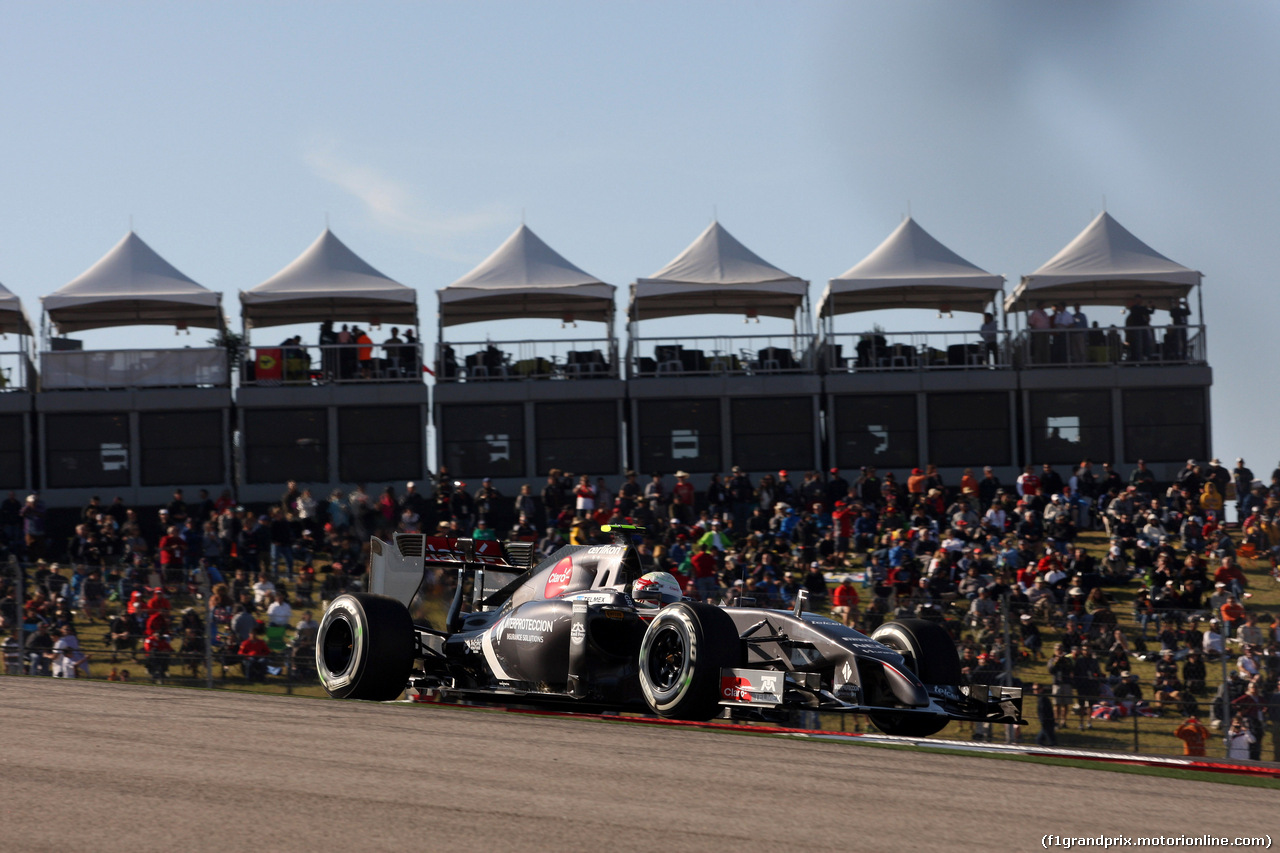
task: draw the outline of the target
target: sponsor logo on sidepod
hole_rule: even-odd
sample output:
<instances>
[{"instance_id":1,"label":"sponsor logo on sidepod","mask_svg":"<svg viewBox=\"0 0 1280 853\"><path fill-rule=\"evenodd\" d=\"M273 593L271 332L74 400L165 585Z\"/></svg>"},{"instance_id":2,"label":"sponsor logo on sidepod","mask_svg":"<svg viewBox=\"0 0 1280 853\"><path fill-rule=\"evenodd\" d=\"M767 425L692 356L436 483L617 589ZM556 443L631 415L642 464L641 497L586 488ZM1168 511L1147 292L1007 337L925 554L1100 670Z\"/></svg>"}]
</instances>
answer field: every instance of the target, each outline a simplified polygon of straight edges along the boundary
<instances>
[{"instance_id":1,"label":"sponsor logo on sidepod","mask_svg":"<svg viewBox=\"0 0 1280 853\"><path fill-rule=\"evenodd\" d=\"M571 558L567 557L556 564L549 575L544 590L544 597L552 598L560 595L569 584L573 569Z\"/></svg>"}]
</instances>

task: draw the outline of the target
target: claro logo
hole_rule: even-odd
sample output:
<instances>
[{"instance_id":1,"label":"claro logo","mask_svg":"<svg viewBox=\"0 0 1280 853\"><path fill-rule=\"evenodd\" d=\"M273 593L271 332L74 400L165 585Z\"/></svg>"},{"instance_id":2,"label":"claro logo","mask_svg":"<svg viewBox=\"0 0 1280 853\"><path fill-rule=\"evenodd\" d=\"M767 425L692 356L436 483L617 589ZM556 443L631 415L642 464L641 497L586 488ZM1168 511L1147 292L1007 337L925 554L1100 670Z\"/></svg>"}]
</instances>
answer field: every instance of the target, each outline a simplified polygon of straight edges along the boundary
<instances>
[{"instance_id":1,"label":"claro logo","mask_svg":"<svg viewBox=\"0 0 1280 853\"><path fill-rule=\"evenodd\" d=\"M544 589L544 597L550 598L559 596L569 584L573 569L571 558L565 557L551 571Z\"/></svg>"},{"instance_id":2,"label":"claro logo","mask_svg":"<svg viewBox=\"0 0 1280 853\"><path fill-rule=\"evenodd\" d=\"M729 676L722 676L721 681L721 694L724 699L732 701L749 702L753 701L750 690L751 684L749 679Z\"/></svg>"}]
</instances>

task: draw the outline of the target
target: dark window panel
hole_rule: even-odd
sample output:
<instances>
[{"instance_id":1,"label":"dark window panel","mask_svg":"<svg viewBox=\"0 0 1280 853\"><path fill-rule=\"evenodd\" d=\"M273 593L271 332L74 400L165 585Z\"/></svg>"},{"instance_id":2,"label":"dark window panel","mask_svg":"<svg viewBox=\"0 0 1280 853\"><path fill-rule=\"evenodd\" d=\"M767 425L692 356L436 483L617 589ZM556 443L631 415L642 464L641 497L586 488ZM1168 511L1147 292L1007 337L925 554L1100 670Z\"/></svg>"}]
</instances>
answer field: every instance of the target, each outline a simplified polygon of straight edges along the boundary
<instances>
[{"instance_id":1,"label":"dark window panel","mask_svg":"<svg viewBox=\"0 0 1280 853\"><path fill-rule=\"evenodd\" d=\"M732 462L749 470L774 470L782 468L808 469L814 466L814 431L812 398L806 397L733 398L730 403L732 439Z\"/></svg>"},{"instance_id":2,"label":"dark window panel","mask_svg":"<svg viewBox=\"0 0 1280 853\"><path fill-rule=\"evenodd\" d=\"M915 395L862 395L856 396L837 396L834 401L834 420L836 465L844 469L872 465L882 469L908 467L917 465L918 449L917 406Z\"/></svg>"},{"instance_id":3,"label":"dark window panel","mask_svg":"<svg viewBox=\"0 0 1280 853\"><path fill-rule=\"evenodd\" d=\"M1099 391L1041 391L1030 394L1031 462L1075 465L1085 458L1097 461L1112 461L1113 451L1110 391Z\"/></svg>"},{"instance_id":4,"label":"dark window panel","mask_svg":"<svg viewBox=\"0 0 1280 853\"><path fill-rule=\"evenodd\" d=\"M224 455L227 438L223 428L223 415L219 409L175 412L144 412L139 415L141 482L143 486L172 485L177 486L193 483L219 483L225 478Z\"/></svg>"},{"instance_id":5,"label":"dark window panel","mask_svg":"<svg viewBox=\"0 0 1280 853\"><path fill-rule=\"evenodd\" d=\"M328 482L328 430L327 411L322 408L312 409L245 410L243 441L247 480L251 483L282 483L291 479L301 482Z\"/></svg>"},{"instance_id":6,"label":"dark window panel","mask_svg":"<svg viewBox=\"0 0 1280 853\"><path fill-rule=\"evenodd\" d=\"M696 473L719 473L722 465L721 418L719 398L679 400L643 400L638 403L639 457L634 464L643 472L672 472L681 468Z\"/></svg>"},{"instance_id":7,"label":"dark window panel","mask_svg":"<svg viewBox=\"0 0 1280 853\"><path fill-rule=\"evenodd\" d=\"M1009 417L1009 396L1007 391L957 394L935 394L928 397L929 447L928 461L944 467L957 467L987 465L1007 465L1012 462Z\"/></svg>"},{"instance_id":8,"label":"dark window panel","mask_svg":"<svg viewBox=\"0 0 1280 853\"><path fill-rule=\"evenodd\" d=\"M542 403L535 405L536 459L536 470L541 477L554 468L581 473L616 474L619 466L620 429L617 402L610 400L596 402Z\"/></svg>"},{"instance_id":9,"label":"dark window panel","mask_svg":"<svg viewBox=\"0 0 1280 853\"><path fill-rule=\"evenodd\" d=\"M27 487L24 461L26 450L24 425L26 418L22 415L0 415L0 489L7 490L23 489Z\"/></svg>"},{"instance_id":10,"label":"dark window panel","mask_svg":"<svg viewBox=\"0 0 1280 853\"><path fill-rule=\"evenodd\" d=\"M414 479L422 476L422 442L423 428L420 410L416 405L339 409L339 478L345 482L383 482Z\"/></svg>"},{"instance_id":11,"label":"dark window panel","mask_svg":"<svg viewBox=\"0 0 1280 853\"><path fill-rule=\"evenodd\" d=\"M1122 414L1124 425L1125 452L1130 461L1141 458L1149 462L1179 462L1189 458L1203 459L1208 457L1206 397L1204 388L1162 388L1158 389L1131 389L1122 392Z\"/></svg>"},{"instance_id":12,"label":"dark window panel","mask_svg":"<svg viewBox=\"0 0 1280 853\"><path fill-rule=\"evenodd\" d=\"M102 486L126 486L131 483L130 468L135 462L130 442L128 414L50 414L45 416L45 455L48 484L50 488L72 488Z\"/></svg>"},{"instance_id":13,"label":"dark window panel","mask_svg":"<svg viewBox=\"0 0 1280 853\"><path fill-rule=\"evenodd\" d=\"M485 476L523 476L525 472L524 447L524 413L522 404L507 405L442 406L438 437L441 459L452 476L473 479Z\"/></svg>"},{"instance_id":14,"label":"dark window panel","mask_svg":"<svg viewBox=\"0 0 1280 853\"><path fill-rule=\"evenodd\" d=\"M605 474L616 474L618 467L618 440L613 438L577 439L538 439L538 454L539 476L545 476L553 467L576 473Z\"/></svg>"}]
</instances>

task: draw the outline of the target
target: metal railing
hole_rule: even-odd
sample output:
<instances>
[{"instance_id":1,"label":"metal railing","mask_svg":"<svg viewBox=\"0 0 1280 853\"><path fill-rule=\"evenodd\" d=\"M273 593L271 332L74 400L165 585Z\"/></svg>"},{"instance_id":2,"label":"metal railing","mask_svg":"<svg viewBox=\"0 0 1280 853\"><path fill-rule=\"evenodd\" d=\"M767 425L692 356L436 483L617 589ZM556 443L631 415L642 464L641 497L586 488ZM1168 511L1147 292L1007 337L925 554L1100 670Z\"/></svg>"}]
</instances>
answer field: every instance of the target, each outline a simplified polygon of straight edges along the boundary
<instances>
[{"instance_id":1,"label":"metal railing","mask_svg":"<svg viewBox=\"0 0 1280 853\"><path fill-rule=\"evenodd\" d=\"M1013 342L1014 355L1019 367L1077 367L1202 364L1206 362L1205 327L1201 325L1185 326L1165 326L1092 328L1088 329L1022 330Z\"/></svg>"},{"instance_id":2,"label":"metal railing","mask_svg":"<svg viewBox=\"0 0 1280 853\"><path fill-rule=\"evenodd\" d=\"M438 382L563 380L597 378L619 378L616 340L608 338L582 339L536 339L508 341L441 342L436 346L436 376Z\"/></svg>"},{"instance_id":3,"label":"metal railing","mask_svg":"<svg viewBox=\"0 0 1280 853\"><path fill-rule=\"evenodd\" d=\"M423 383L422 349L420 342L409 343L364 345L356 344L255 346L248 351L241 371L241 384L247 386L312 385L401 382L406 383Z\"/></svg>"},{"instance_id":4,"label":"metal railing","mask_svg":"<svg viewBox=\"0 0 1280 853\"><path fill-rule=\"evenodd\" d=\"M974 330L959 332L874 332L858 334L833 334L824 339L821 346L821 362L827 373L899 371L968 370L1006 369L1012 368L1008 345L1009 333L1003 330L985 333Z\"/></svg>"},{"instance_id":5,"label":"metal railing","mask_svg":"<svg viewBox=\"0 0 1280 853\"><path fill-rule=\"evenodd\" d=\"M0 393L18 391L29 391L34 389L37 383L34 371L34 365L27 353L19 351L0 352Z\"/></svg>"},{"instance_id":6,"label":"metal railing","mask_svg":"<svg viewBox=\"0 0 1280 853\"><path fill-rule=\"evenodd\" d=\"M169 387L229 387L229 375L226 349L217 347L168 349L47 351L40 353L40 390L91 390Z\"/></svg>"},{"instance_id":7,"label":"metal railing","mask_svg":"<svg viewBox=\"0 0 1280 853\"><path fill-rule=\"evenodd\" d=\"M790 335L735 335L707 337L655 337L631 338L628 343L628 378L738 375L742 376L815 373L816 369L813 340L810 336Z\"/></svg>"}]
</instances>

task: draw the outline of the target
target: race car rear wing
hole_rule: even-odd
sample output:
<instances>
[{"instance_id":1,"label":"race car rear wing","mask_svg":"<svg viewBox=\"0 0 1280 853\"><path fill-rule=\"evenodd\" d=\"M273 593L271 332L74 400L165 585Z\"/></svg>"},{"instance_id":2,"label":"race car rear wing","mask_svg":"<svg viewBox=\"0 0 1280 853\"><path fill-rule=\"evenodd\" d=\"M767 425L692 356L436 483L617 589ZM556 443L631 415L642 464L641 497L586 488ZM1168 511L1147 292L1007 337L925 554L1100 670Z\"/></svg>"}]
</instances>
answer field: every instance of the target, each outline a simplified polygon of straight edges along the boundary
<instances>
[{"instance_id":1,"label":"race car rear wing","mask_svg":"<svg viewBox=\"0 0 1280 853\"><path fill-rule=\"evenodd\" d=\"M396 534L392 542L385 542L375 537L371 538L368 572L369 592L390 596L409 608L422 585L427 567L451 569L490 567L506 574L523 572L532 556L531 550L519 547L525 543L513 543L508 549L497 541L465 538L431 537L424 534Z\"/></svg>"}]
</instances>

